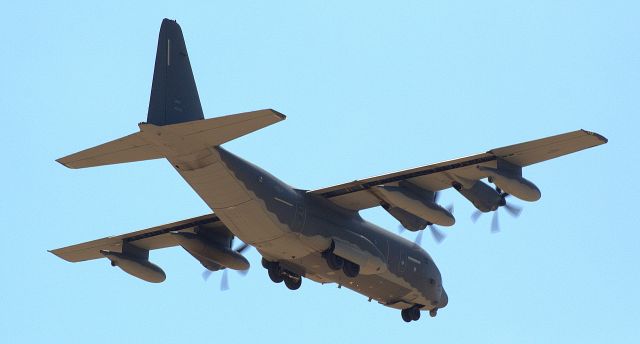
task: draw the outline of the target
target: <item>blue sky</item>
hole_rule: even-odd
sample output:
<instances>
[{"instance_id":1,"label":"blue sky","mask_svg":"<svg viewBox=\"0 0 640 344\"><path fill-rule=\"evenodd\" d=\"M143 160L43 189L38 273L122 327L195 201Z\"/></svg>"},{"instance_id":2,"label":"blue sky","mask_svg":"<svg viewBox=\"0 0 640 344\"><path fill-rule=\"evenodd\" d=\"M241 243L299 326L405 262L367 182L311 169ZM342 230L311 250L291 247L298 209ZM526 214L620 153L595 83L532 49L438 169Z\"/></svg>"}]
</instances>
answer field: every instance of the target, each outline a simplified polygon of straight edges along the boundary
<instances>
[{"instance_id":1,"label":"blue sky","mask_svg":"<svg viewBox=\"0 0 640 344\"><path fill-rule=\"evenodd\" d=\"M640 338L639 243L637 130L640 93L639 4L633 1L482 1L317 2L305 5L295 1L183 2L101 2L97 4L20 1L1 3L3 40L0 55L3 163L0 220L2 231L0 342L111 343L115 341L173 343L180 341L309 343L406 341L448 343L567 343L634 343ZM219 291L219 273L204 284L201 266L180 248L152 252L152 260L166 270L168 280L159 286L145 283L110 267L105 260L70 265L45 250L205 214L210 211L166 161L156 161L72 171L54 163L56 158L134 132L146 115L159 25L164 17L175 18L182 25L206 117L271 107L289 116L285 121L225 145L229 150L259 165L296 187L312 189L481 152L494 148L583 128L601 133L611 141L606 145L527 168L524 175L541 187L543 199L526 207L518 220L502 215L502 232L491 236L489 215L474 224L469 219L473 207L452 189L443 193L442 204L454 203L458 221L440 246L426 236L423 244L439 265L451 303L436 317L405 325L397 311L367 301L363 295L306 280L296 293L270 282L255 250L247 254L254 267L246 277L230 274L231 291ZM393 231L398 224L382 210L376 209L363 213L370 220Z\"/></svg>"}]
</instances>

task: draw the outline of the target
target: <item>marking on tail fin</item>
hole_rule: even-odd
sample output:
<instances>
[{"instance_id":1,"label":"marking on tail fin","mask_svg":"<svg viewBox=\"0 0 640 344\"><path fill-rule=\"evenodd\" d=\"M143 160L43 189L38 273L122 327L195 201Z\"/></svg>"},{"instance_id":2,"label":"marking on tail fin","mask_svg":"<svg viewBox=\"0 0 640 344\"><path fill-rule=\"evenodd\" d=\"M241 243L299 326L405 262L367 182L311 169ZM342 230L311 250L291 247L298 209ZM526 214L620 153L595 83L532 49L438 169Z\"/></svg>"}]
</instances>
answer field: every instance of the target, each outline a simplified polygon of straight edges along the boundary
<instances>
[{"instance_id":1,"label":"marking on tail fin","mask_svg":"<svg viewBox=\"0 0 640 344\"><path fill-rule=\"evenodd\" d=\"M170 66L170 44L171 40L169 38L167 41L167 66Z\"/></svg>"}]
</instances>

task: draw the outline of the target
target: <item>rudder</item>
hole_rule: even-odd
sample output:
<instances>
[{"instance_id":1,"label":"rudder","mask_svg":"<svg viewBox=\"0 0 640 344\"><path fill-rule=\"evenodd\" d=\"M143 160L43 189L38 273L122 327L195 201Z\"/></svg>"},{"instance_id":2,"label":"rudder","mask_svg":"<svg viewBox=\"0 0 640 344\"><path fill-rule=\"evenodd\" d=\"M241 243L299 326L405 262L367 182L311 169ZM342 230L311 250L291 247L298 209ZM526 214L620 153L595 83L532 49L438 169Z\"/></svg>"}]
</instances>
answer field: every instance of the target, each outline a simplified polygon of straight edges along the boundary
<instances>
[{"instance_id":1,"label":"rudder","mask_svg":"<svg viewBox=\"0 0 640 344\"><path fill-rule=\"evenodd\" d=\"M164 19L162 23L159 36L148 112L147 123L160 126L204 119L203 113L181 28L175 20Z\"/></svg>"}]
</instances>

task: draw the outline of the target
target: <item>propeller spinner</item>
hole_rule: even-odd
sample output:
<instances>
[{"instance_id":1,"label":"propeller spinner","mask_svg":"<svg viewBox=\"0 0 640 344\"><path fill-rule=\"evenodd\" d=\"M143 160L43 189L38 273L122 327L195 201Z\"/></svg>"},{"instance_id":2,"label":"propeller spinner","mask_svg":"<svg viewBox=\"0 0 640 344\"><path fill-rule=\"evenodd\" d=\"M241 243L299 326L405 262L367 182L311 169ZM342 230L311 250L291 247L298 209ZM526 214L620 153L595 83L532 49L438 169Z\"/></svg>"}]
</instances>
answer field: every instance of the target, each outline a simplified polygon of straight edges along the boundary
<instances>
[{"instance_id":1,"label":"propeller spinner","mask_svg":"<svg viewBox=\"0 0 640 344\"><path fill-rule=\"evenodd\" d=\"M491 232L496 233L500 231L499 219L498 210L502 207L512 216L516 218L520 215L522 211L521 207L510 204L506 202L506 198L510 196L508 193L504 192L498 187L496 186L495 190L499 195L499 200L494 209L492 210L494 214L493 215L491 223ZM475 223L483 213L479 210L476 210L471 216L471 220Z\"/></svg>"}]
</instances>

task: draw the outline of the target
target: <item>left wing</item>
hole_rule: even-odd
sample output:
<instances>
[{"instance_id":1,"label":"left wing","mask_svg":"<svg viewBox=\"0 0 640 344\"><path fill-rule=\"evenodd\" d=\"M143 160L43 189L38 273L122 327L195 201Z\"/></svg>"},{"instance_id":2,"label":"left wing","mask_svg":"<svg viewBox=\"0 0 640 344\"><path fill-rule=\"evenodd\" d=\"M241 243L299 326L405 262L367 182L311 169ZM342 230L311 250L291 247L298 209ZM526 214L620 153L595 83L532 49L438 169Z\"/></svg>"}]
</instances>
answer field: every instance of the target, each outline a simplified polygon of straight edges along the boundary
<instances>
[{"instance_id":1,"label":"left wing","mask_svg":"<svg viewBox=\"0 0 640 344\"><path fill-rule=\"evenodd\" d=\"M371 189L377 186L397 186L400 181L407 181L421 189L434 192L451 187L453 182L461 179L472 180L479 180L489 176L486 170L481 170L477 166L494 169L498 168L498 160L504 161L519 168L558 157L603 144L608 142L606 138L596 133L584 130L577 131L490 150L488 152L438 163L342 184L308 192L325 197L341 207L353 210L367 209L381 204L381 200Z\"/></svg>"},{"instance_id":2,"label":"left wing","mask_svg":"<svg viewBox=\"0 0 640 344\"><path fill-rule=\"evenodd\" d=\"M71 262L78 262L106 257L101 251L103 250L123 253L123 245L130 244L138 248L145 250L151 250L175 246L179 244L175 237L169 234L170 232L179 231L192 232L195 227L205 230L210 233L214 233L221 236L232 237L233 235L229 230L219 219L215 214L210 214L201 216L142 230L120 235L108 237L53 250L49 251L62 259Z\"/></svg>"}]
</instances>

